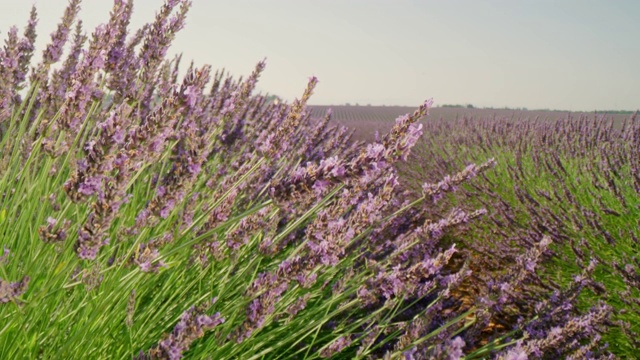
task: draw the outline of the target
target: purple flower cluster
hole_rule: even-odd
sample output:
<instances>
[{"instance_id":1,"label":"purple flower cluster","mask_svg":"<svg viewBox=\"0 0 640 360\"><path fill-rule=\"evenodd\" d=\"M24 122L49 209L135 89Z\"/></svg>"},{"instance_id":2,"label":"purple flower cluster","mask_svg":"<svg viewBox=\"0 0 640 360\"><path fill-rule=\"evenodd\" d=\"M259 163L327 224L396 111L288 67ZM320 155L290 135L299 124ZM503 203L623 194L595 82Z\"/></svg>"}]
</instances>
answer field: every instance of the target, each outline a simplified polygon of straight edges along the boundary
<instances>
[{"instance_id":1,"label":"purple flower cluster","mask_svg":"<svg viewBox=\"0 0 640 360\"><path fill-rule=\"evenodd\" d=\"M479 174L496 165L495 159L491 159L479 166L472 164L468 165L464 170L452 176L447 175L439 182L434 184L430 183L425 183L422 185L422 189L425 196L431 198L434 203L438 202L444 195L444 193L455 191L457 186L475 177Z\"/></svg>"},{"instance_id":2,"label":"purple flower cluster","mask_svg":"<svg viewBox=\"0 0 640 360\"><path fill-rule=\"evenodd\" d=\"M71 27L80 9L80 0L71 0L65 11L62 20L58 25L57 30L51 34L51 41L47 46L43 53L43 58L42 65L47 67L59 61L62 55L64 46L68 39Z\"/></svg>"},{"instance_id":3,"label":"purple flower cluster","mask_svg":"<svg viewBox=\"0 0 640 360\"><path fill-rule=\"evenodd\" d=\"M31 13L29 21L24 31L22 39L18 36L18 27L11 27L7 35L4 46L0 50L0 99L0 124L11 117L11 111L14 106L19 104L22 100L20 92L25 86L25 82L29 64L35 48L35 42L36 38L35 27L37 23L37 14L34 6L31 11Z\"/></svg>"},{"instance_id":4,"label":"purple flower cluster","mask_svg":"<svg viewBox=\"0 0 640 360\"><path fill-rule=\"evenodd\" d=\"M17 282L11 282L1 279L0 280L0 303L7 303L13 301L24 293L27 289L30 278L25 276L23 279Z\"/></svg>"},{"instance_id":5,"label":"purple flower cluster","mask_svg":"<svg viewBox=\"0 0 640 360\"><path fill-rule=\"evenodd\" d=\"M172 241L171 234L166 234L162 238L156 239L146 243L140 244L138 250L131 256L130 262L138 266L142 272L149 273L157 273L162 268L167 266L162 260L158 260L160 256L159 249L168 243Z\"/></svg>"},{"instance_id":6,"label":"purple flower cluster","mask_svg":"<svg viewBox=\"0 0 640 360\"><path fill-rule=\"evenodd\" d=\"M146 353L142 352L135 358L140 360L153 359L166 359L177 360L184 358L184 352L188 350L191 344L196 340L202 337L206 331L213 329L225 321L219 312L212 315L207 315L203 313L204 309L193 306L181 315L180 319L171 332L167 334L157 344Z\"/></svg>"},{"instance_id":7,"label":"purple flower cluster","mask_svg":"<svg viewBox=\"0 0 640 360\"><path fill-rule=\"evenodd\" d=\"M360 154L349 161L340 160L336 158L324 160L318 166L311 163L296 170L292 175L280 180L273 182L270 191L273 198L278 201L282 202L292 198L299 197L311 191L322 194L324 190L345 178L356 178L362 175L377 173L386 169L394 162L409 155L411 147L415 144L414 138L417 131L414 123L427 114L434 101L428 99L414 114L399 117L389 135L384 138L381 143L369 144L366 148L361 150ZM364 181L370 180L365 177Z\"/></svg>"},{"instance_id":8,"label":"purple flower cluster","mask_svg":"<svg viewBox=\"0 0 640 360\"><path fill-rule=\"evenodd\" d=\"M331 358L336 354L341 352L342 350L350 345L352 341L349 336L341 336L326 347L320 351L320 357L325 358Z\"/></svg>"},{"instance_id":9,"label":"purple flower cluster","mask_svg":"<svg viewBox=\"0 0 640 360\"><path fill-rule=\"evenodd\" d=\"M19 281L15 282L11 282L0 278L0 303L2 304L7 303L13 301L17 302L20 300L18 298L27 291L28 285L30 280L30 276L25 276ZM0 258L0 266L6 266L8 258L11 252L8 248L4 247L3 254Z\"/></svg>"},{"instance_id":10,"label":"purple flower cluster","mask_svg":"<svg viewBox=\"0 0 640 360\"><path fill-rule=\"evenodd\" d=\"M58 227L56 226L58 222L55 218L49 217L47 220L47 225L42 225L38 230L39 235L41 239L45 242L51 242L55 243L62 242L67 239L68 234L68 230L72 222L68 220L63 221L62 225Z\"/></svg>"}]
</instances>

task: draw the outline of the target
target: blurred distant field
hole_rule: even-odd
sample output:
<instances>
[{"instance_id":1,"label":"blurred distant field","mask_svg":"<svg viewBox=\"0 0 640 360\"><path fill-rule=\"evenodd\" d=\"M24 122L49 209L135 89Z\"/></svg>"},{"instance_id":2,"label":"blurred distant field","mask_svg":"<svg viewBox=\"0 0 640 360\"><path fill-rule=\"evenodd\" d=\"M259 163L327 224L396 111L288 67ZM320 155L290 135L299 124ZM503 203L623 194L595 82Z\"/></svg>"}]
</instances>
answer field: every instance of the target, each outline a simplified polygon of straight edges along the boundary
<instances>
[{"instance_id":1,"label":"blurred distant field","mask_svg":"<svg viewBox=\"0 0 640 360\"><path fill-rule=\"evenodd\" d=\"M356 106L340 105L334 106L314 105L309 107L312 112L312 117L323 117L327 110L331 109L333 113L332 120L336 123L356 129L355 138L359 140L365 140L369 141L374 139L376 130L383 133L389 130L393 124L393 120L397 117L414 111L415 107L393 106ZM534 110L490 109L446 107L437 107L430 110L430 115L424 121L431 119L453 120L463 118L488 118L520 120L533 119L540 119L557 120L567 117L568 111ZM630 114L606 114L607 118L614 118L617 123L629 118ZM579 112L571 112L572 117L579 117L583 115L593 115L593 113Z\"/></svg>"}]
</instances>

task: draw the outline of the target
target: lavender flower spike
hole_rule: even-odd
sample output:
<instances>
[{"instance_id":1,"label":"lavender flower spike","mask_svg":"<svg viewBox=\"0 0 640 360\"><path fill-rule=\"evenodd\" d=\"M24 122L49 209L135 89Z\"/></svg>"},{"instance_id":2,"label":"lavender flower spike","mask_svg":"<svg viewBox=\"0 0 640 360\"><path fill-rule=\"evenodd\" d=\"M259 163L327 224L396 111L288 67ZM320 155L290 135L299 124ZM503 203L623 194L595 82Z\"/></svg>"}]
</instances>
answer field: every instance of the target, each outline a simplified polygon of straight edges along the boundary
<instances>
[{"instance_id":1,"label":"lavender flower spike","mask_svg":"<svg viewBox=\"0 0 640 360\"><path fill-rule=\"evenodd\" d=\"M69 31L73 22L79 11L80 7L80 0L71 0L63 16L62 21L55 32L51 34L51 43L46 48L43 53L43 66L49 66L57 62L60 58L62 54L63 48L68 39Z\"/></svg>"},{"instance_id":2,"label":"lavender flower spike","mask_svg":"<svg viewBox=\"0 0 640 360\"><path fill-rule=\"evenodd\" d=\"M221 324L226 320L219 313L209 316L201 313L199 310L192 306L191 308L184 312L171 333L165 335L158 345L149 350L148 354L141 352L137 358L138 360L155 359L168 359L175 360L182 359L185 352L193 342L204 335L205 331L210 330Z\"/></svg>"},{"instance_id":3,"label":"lavender flower spike","mask_svg":"<svg viewBox=\"0 0 640 360\"><path fill-rule=\"evenodd\" d=\"M7 303L13 300L23 294L27 289L28 284L30 280L29 276L25 276L21 281L11 283L11 282L0 279L0 303Z\"/></svg>"}]
</instances>

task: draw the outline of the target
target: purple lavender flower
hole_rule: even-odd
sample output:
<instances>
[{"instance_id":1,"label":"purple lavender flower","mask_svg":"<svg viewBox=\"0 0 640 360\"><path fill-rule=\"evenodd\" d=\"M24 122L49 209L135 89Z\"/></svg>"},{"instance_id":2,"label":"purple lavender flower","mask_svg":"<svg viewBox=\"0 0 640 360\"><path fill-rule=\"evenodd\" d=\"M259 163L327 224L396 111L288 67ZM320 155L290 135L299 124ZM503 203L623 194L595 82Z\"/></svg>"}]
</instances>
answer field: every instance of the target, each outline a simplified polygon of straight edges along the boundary
<instances>
[{"instance_id":1,"label":"purple lavender flower","mask_svg":"<svg viewBox=\"0 0 640 360\"><path fill-rule=\"evenodd\" d=\"M60 58L62 54L64 45L67 41L70 28L78 13L80 8L80 4L81 0L71 0L65 10L64 15L55 32L51 34L51 43L47 45L47 46L43 53L43 65L48 66L57 62Z\"/></svg>"},{"instance_id":2,"label":"purple lavender flower","mask_svg":"<svg viewBox=\"0 0 640 360\"><path fill-rule=\"evenodd\" d=\"M17 282L11 282L0 279L0 303L7 303L11 301L15 301L17 297L21 296L27 289L28 284L31 279L26 275L23 279Z\"/></svg>"},{"instance_id":3,"label":"purple lavender flower","mask_svg":"<svg viewBox=\"0 0 640 360\"><path fill-rule=\"evenodd\" d=\"M162 260L158 260L160 256L159 249L163 246L172 241L173 238L171 234L167 233L163 237L152 240L147 243L140 244L136 252L130 257L129 262L138 266L142 272L149 273L157 273L162 268L167 266Z\"/></svg>"},{"instance_id":4,"label":"purple lavender flower","mask_svg":"<svg viewBox=\"0 0 640 360\"><path fill-rule=\"evenodd\" d=\"M444 193L456 191L458 185L459 185L470 179L475 177L479 174L496 165L496 161L494 159L490 159L480 166L473 164L468 165L464 170L452 176L446 175L443 180L435 184L428 183L424 183L422 187L423 193L435 203L436 203L443 197Z\"/></svg>"},{"instance_id":5,"label":"purple lavender flower","mask_svg":"<svg viewBox=\"0 0 640 360\"><path fill-rule=\"evenodd\" d=\"M465 345L465 341L459 336L457 336L449 342L448 352L449 358L451 360L456 360L461 359L464 355L463 348Z\"/></svg>"},{"instance_id":6,"label":"purple lavender flower","mask_svg":"<svg viewBox=\"0 0 640 360\"><path fill-rule=\"evenodd\" d=\"M326 347L320 351L320 357L325 358L329 358L339 353L350 345L351 345L352 339L348 336L341 336Z\"/></svg>"},{"instance_id":7,"label":"purple lavender flower","mask_svg":"<svg viewBox=\"0 0 640 360\"><path fill-rule=\"evenodd\" d=\"M264 274L263 279L269 277L275 280L269 283L262 293L252 300L246 308L246 320L232 333L231 338L234 338L237 343L241 343L252 335L256 331L262 328L265 324L267 317L273 313L275 309L275 305L280 299L282 295L288 288L288 282L278 278L272 274Z\"/></svg>"},{"instance_id":8,"label":"purple lavender flower","mask_svg":"<svg viewBox=\"0 0 640 360\"><path fill-rule=\"evenodd\" d=\"M141 359L168 359L175 360L182 359L185 351L187 351L192 343L199 338L203 337L205 332L213 329L226 321L219 312L212 315L207 315L202 313L203 310L193 306L182 314L179 321L175 326L172 332L164 335L163 339L159 341L157 345L148 351L148 355L143 352L136 358Z\"/></svg>"},{"instance_id":9,"label":"purple lavender flower","mask_svg":"<svg viewBox=\"0 0 640 360\"><path fill-rule=\"evenodd\" d=\"M527 354L522 347L522 343L520 340L516 345L507 352L504 356L500 357L501 360L528 360L529 358Z\"/></svg>"},{"instance_id":10,"label":"purple lavender flower","mask_svg":"<svg viewBox=\"0 0 640 360\"><path fill-rule=\"evenodd\" d=\"M67 238L67 232L71 224L71 220L64 220L60 226L55 226L58 224L58 220L52 217L47 217L47 224L39 227L38 232L39 236L41 240L47 243L59 243L63 241Z\"/></svg>"},{"instance_id":11,"label":"purple lavender flower","mask_svg":"<svg viewBox=\"0 0 640 360\"><path fill-rule=\"evenodd\" d=\"M80 184L78 188L78 192L86 196L90 196L96 194L101 190L102 184L102 180L100 176L94 176L87 178Z\"/></svg>"}]
</instances>

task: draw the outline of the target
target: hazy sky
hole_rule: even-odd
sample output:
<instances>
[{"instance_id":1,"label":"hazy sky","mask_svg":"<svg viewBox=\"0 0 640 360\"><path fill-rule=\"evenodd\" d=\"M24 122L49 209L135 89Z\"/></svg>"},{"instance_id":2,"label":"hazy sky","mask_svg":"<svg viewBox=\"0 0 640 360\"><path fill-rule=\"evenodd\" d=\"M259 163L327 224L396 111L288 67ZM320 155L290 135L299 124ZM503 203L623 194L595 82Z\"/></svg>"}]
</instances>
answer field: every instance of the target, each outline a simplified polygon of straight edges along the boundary
<instances>
[{"instance_id":1,"label":"hazy sky","mask_svg":"<svg viewBox=\"0 0 640 360\"><path fill-rule=\"evenodd\" d=\"M279 95L290 101L301 94L309 76L316 75L320 80L311 104L328 104L419 105L424 99L434 97L436 104L473 104L477 106L545 108L580 110L640 108L640 1L636 0L485 0L341 0L194 0L186 27L178 36L170 53L183 52L186 60L210 64L216 69L225 67L234 75L248 75L259 60L267 57L267 67L259 83L259 90ZM64 10L66 0L35 0L40 15L39 36L40 49L49 38ZM2 38L10 25L25 25L32 2L25 0L0 0L0 29ZM107 0L84 0L80 16L89 28L107 20L112 2ZM162 0L136 0L132 25L136 28L153 18Z\"/></svg>"}]
</instances>

